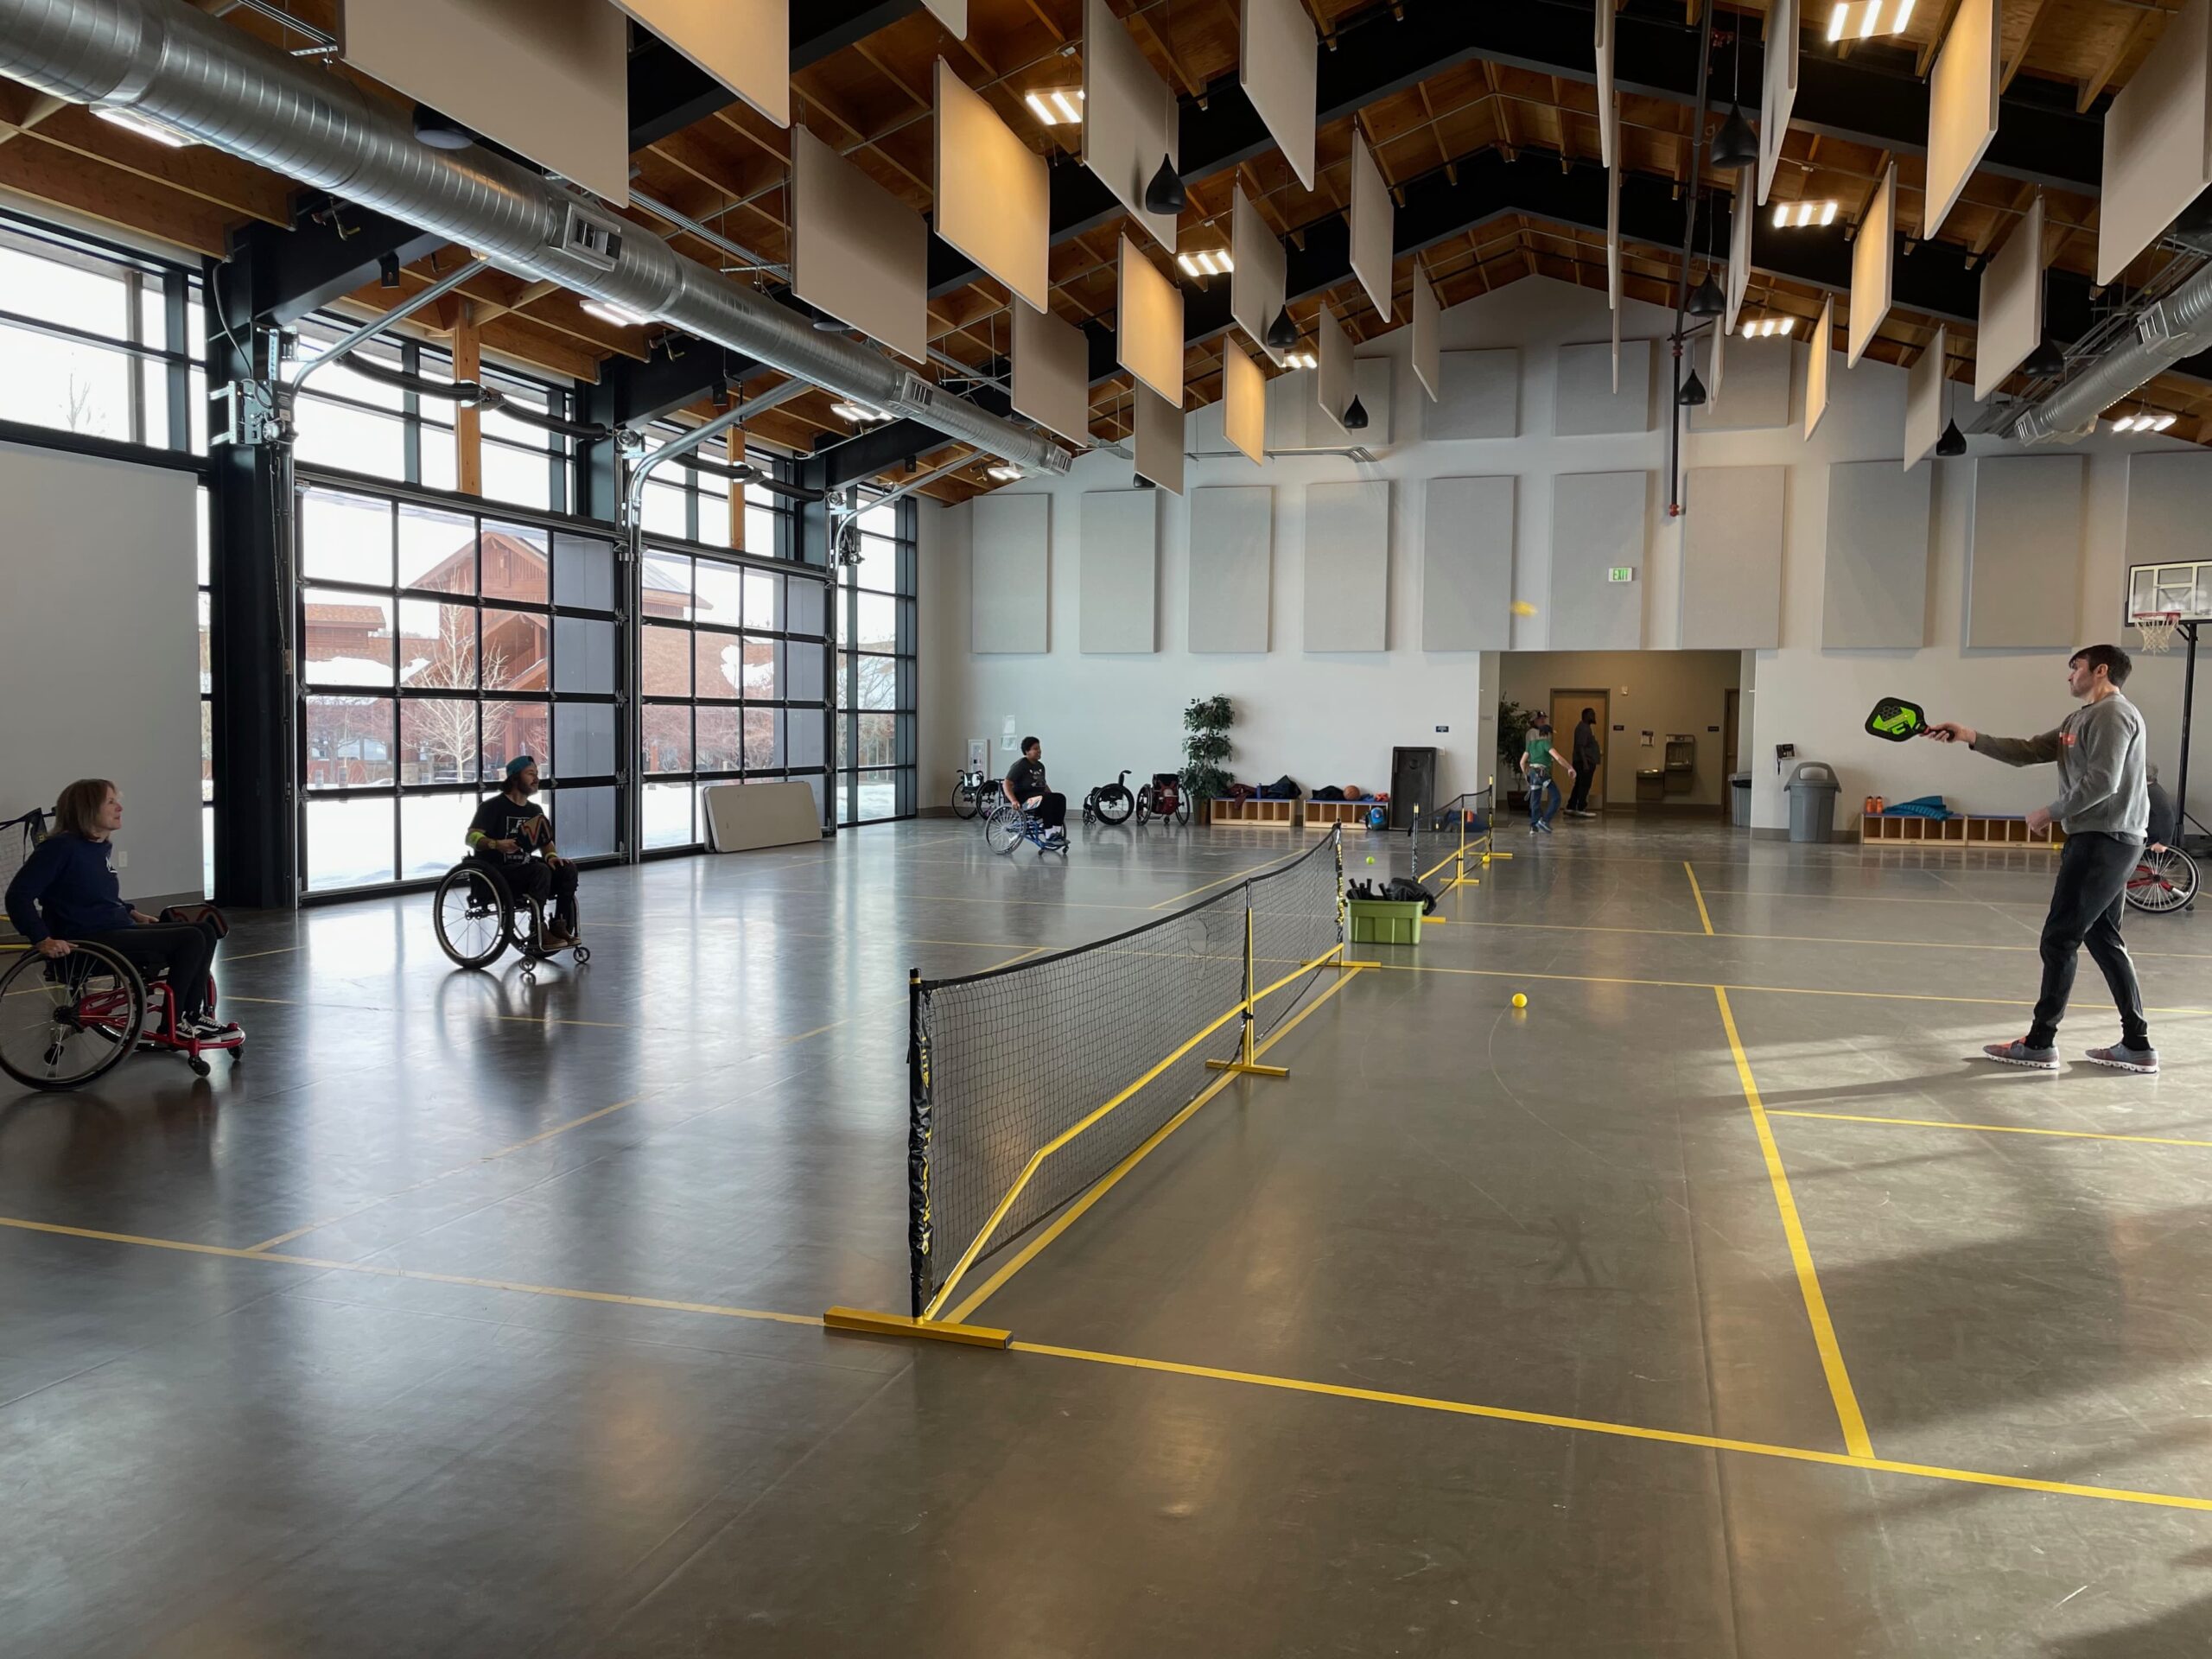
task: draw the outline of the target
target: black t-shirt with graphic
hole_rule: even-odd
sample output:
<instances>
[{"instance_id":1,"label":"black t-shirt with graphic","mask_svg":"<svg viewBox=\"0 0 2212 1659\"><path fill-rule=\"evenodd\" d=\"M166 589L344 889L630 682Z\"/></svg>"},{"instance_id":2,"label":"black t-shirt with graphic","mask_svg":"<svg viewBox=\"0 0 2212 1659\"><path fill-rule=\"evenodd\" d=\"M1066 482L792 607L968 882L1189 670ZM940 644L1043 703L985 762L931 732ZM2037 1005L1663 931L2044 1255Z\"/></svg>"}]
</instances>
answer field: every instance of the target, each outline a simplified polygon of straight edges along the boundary
<instances>
[{"instance_id":1,"label":"black t-shirt with graphic","mask_svg":"<svg viewBox=\"0 0 2212 1659\"><path fill-rule=\"evenodd\" d=\"M1007 775L1007 780L1016 800L1021 802L1041 797L1048 792L1046 770L1040 760L1033 760L1025 755L1014 760Z\"/></svg>"},{"instance_id":2,"label":"black t-shirt with graphic","mask_svg":"<svg viewBox=\"0 0 2212 1659\"><path fill-rule=\"evenodd\" d=\"M518 850L510 854L486 846L478 850L510 866L526 862L534 851L540 851L553 844L552 829L546 813L532 800L518 804L503 792L484 802L473 819L470 830L480 833L492 841L513 840Z\"/></svg>"}]
</instances>

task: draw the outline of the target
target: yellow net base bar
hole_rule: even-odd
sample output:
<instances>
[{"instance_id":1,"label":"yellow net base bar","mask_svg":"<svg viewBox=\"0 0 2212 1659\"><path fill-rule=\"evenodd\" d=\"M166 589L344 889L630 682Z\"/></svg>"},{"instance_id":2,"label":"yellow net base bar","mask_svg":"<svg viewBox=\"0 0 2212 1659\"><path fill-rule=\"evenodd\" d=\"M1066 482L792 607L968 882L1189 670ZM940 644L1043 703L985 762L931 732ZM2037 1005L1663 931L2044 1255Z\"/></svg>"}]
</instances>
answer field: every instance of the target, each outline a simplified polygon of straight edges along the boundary
<instances>
[{"instance_id":1,"label":"yellow net base bar","mask_svg":"<svg viewBox=\"0 0 2212 1659\"><path fill-rule=\"evenodd\" d=\"M1008 1330L836 1306L825 1311L822 1320L827 1330L861 1334L917 1338L973 1346L1005 1349L1012 1338Z\"/></svg>"}]
</instances>

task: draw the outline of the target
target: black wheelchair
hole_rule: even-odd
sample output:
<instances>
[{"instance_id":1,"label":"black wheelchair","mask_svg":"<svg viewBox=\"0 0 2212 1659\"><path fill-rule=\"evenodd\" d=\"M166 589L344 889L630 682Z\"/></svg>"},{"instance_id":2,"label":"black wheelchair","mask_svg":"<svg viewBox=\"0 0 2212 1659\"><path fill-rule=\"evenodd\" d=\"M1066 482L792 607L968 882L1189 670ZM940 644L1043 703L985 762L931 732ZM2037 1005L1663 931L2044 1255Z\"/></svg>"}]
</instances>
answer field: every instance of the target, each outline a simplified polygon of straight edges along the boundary
<instances>
[{"instance_id":1,"label":"black wheelchair","mask_svg":"<svg viewBox=\"0 0 2212 1659\"><path fill-rule=\"evenodd\" d=\"M520 971L529 978L541 963L559 955L559 950L546 948L544 906L533 897L518 895L497 868L466 858L442 876L434 892L434 924L441 948L458 967L478 969L490 965L511 947L520 954ZM572 962L580 966L590 961L590 950L579 940L570 948Z\"/></svg>"}]
</instances>

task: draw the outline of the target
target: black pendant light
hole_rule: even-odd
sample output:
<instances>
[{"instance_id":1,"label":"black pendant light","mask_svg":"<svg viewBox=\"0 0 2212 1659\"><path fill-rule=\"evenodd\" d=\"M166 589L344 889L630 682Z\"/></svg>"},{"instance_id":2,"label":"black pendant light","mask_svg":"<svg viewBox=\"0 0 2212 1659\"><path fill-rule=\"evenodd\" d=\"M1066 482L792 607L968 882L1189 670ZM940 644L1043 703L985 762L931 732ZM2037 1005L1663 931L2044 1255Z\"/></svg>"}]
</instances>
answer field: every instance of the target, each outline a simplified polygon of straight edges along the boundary
<instances>
[{"instance_id":1,"label":"black pendant light","mask_svg":"<svg viewBox=\"0 0 2212 1659\"><path fill-rule=\"evenodd\" d=\"M1265 343L1272 351L1286 352L1297 345L1300 336L1298 326L1285 305L1279 312L1266 331Z\"/></svg>"},{"instance_id":2,"label":"black pendant light","mask_svg":"<svg viewBox=\"0 0 2212 1659\"><path fill-rule=\"evenodd\" d=\"M1944 431L1936 445L1934 453L1939 457L1954 458L1965 454L1967 448L1966 440L1956 423L1955 419L1948 423Z\"/></svg>"},{"instance_id":3,"label":"black pendant light","mask_svg":"<svg viewBox=\"0 0 2212 1659\"><path fill-rule=\"evenodd\" d=\"M2067 365L2064 352L2046 335L2038 346L2020 364L2021 372L2031 378L2039 379L2055 379L2063 376Z\"/></svg>"},{"instance_id":4,"label":"black pendant light","mask_svg":"<svg viewBox=\"0 0 2212 1659\"><path fill-rule=\"evenodd\" d=\"M1738 169L1756 164L1759 158L1758 142L1755 130L1738 107L1732 107L1731 112L1713 135L1710 149L1710 160L1715 168Z\"/></svg>"},{"instance_id":5,"label":"black pendant light","mask_svg":"<svg viewBox=\"0 0 2212 1659\"><path fill-rule=\"evenodd\" d=\"M1164 155L1160 166L1147 186L1143 200L1146 211L1155 215L1179 215L1186 204L1186 192L1171 159Z\"/></svg>"},{"instance_id":6,"label":"black pendant light","mask_svg":"<svg viewBox=\"0 0 2212 1659\"><path fill-rule=\"evenodd\" d=\"M1720 316L1726 311L1726 296L1709 270L1688 296L1686 308L1689 315L1701 319Z\"/></svg>"},{"instance_id":7,"label":"black pendant light","mask_svg":"<svg viewBox=\"0 0 2212 1659\"><path fill-rule=\"evenodd\" d=\"M425 105L416 104L412 114L413 132L417 141L429 147L447 150L466 149L474 143L474 135L469 129Z\"/></svg>"},{"instance_id":8,"label":"black pendant light","mask_svg":"<svg viewBox=\"0 0 2212 1659\"><path fill-rule=\"evenodd\" d=\"M1344 412L1340 423L1346 430L1352 431L1363 430L1369 425L1370 418L1360 399L1356 395Z\"/></svg>"},{"instance_id":9,"label":"black pendant light","mask_svg":"<svg viewBox=\"0 0 2212 1659\"><path fill-rule=\"evenodd\" d=\"M1706 405L1708 397L1707 390L1693 368L1675 397L1679 406L1694 408Z\"/></svg>"}]
</instances>

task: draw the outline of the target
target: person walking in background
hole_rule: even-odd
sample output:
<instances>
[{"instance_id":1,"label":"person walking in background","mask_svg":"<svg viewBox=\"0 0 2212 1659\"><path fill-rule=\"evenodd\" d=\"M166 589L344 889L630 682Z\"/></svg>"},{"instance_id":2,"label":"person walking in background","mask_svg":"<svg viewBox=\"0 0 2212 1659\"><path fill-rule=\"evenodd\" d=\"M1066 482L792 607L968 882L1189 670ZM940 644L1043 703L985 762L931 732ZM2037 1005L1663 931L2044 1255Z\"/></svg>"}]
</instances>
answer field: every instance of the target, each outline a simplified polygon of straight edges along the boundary
<instances>
[{"instance_id":1,"label":"person walking in background","mask_svg":"<svg viewBox=\"0 0 2212 1659\"><path fill-rule=\"evenodd\" d=\"M1528 792L1531 834L1551 832L1552 821L1560 806L1560 791L1552 774L1558 760L1554 752L1554 736L1548 716L1540 712L1535 715L1526 740L1521 766Z\"/></svg>"},{"instance_id":2,"label":"person walking in background","mask_svg":"<svg viewBox=\"0 0 2212 1659\"><path fill-rule=\"evenodd\" d=\"M1594 773L1603 760L1598 736L1595 709L1586 706L1572 737L1571 760L1575 779L1565 810L1569 817L1586 818L1597 816L1587 808Z\"/></svg>"}]
</instances>

